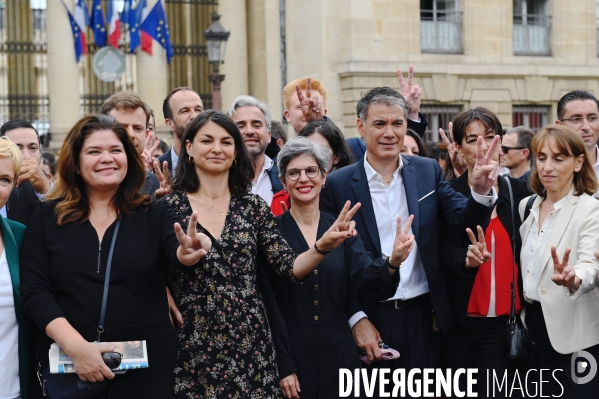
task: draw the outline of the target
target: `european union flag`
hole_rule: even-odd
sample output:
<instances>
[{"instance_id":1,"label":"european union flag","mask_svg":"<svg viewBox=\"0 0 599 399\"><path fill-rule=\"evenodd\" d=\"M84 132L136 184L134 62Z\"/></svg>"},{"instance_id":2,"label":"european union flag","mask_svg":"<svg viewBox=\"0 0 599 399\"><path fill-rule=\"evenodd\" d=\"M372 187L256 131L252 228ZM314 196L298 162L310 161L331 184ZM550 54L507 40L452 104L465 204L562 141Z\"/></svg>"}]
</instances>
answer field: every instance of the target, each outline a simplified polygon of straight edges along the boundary
<instances>
[{"instance_id":1,"label":"european union flag","mask_svg":"<svg viewBox=\"0 0 599 399\"><path fill-rule=\"evenodd\" d=\"M76 61L79 62L82 55L87 53L87 48L85 41L85 37L78 24L74 17L68 9L64 3L63 4L68 14L70 25L71 25L75 49Z\"/></svg>"},{"instance_id":2,"label":"european union flag","mask_svg":"<svg viewBox=\"0 0 599 399\"><path fill-rule=\"evenodd\" d=\"M129 24L131 16L130 15L132 11L131 9L132 5L132 0L125 0L123 10L120 17L120 20L122 23Z\"/></svg>"},{"instance_id":3,"label":"european union flag","mask_svg":"<svg viewBox=\"0 0 599 399\"><path fill-rule=\"evenodd\" d=\"M101 0L94 0L92 8L91 19L91 24L94 34L94 38L95 44L99 47L103 47L106 45L106 41L107 35L104 18L101 5Z\"/></svg>"},{"instance_id":4,"label":"european union flag","mask_svg":"<svg viewBox=\"0 0 599 399\"><path fill-rule=\"evenodd\" d=\"M160 43L161 46L166 49L167 61L170 65L173 56L173 52L165 9L162 0L158 0L150 12L141 25L141 30L149 34L153 38Z\"/></svg>"},{"instance_id":5,"label":"european union flag","mask_svg":"<svg viewBox=\"0 0 599 399\"><path fill-rule=\"evenodd\" d=\"M129 52L134 53L136 49L140 46L141 42L141 33L140 26L142 22L144 8L147 8L146 0L139 0L136 7L129 15L130 20L128 21L129 25L130 35L130 48Z\"/></svg>"}]
</instances>

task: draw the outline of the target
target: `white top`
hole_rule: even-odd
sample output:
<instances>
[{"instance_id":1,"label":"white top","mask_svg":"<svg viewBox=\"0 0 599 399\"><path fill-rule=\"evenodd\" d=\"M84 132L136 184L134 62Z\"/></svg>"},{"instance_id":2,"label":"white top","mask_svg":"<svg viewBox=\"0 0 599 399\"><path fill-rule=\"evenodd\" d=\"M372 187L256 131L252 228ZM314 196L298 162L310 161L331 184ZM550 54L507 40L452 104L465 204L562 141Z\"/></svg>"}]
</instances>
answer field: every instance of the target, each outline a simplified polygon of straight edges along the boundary
<instances>
[{"instance_id":1,"label":"white top","mask_svg":"<svg viewBox=\"0 0 599 399\"><path fill-rule=\"evenodd\" d=\"M539 216L540 202L533 204L530 213L533 219L529 233L525 241L522 245L521 254L521 265L523 284L523 292L525 300L530 303L534 301L540 301L538 289L542 271L542 261L543 255L546 251L550 251L546 244L551 231L555 224L562 206L566 197L554 204L554 210L549 213L544 219L543 224L539 231Z\"/></svg>"},{"instance_id":2,"label":"white top","mask_svg":"<svg viewBox=\"0 0 599 399\"><path fill-rule=\"evenodd\" d=\"M18 327L14 305L12 282L8 266L5 250L3 250L0 259L0 399L14 399L20 397L19 365L18 346Z\"/></svg>"},{"instance_id":3,"label":"white top","mask_svg":"<svg viewBox=\"0 0 599 399\"><path fill-rule=\"evenodd\" d=\"M256 194L263 198L270 207L273 197L272 185L269 176L269 172L272 168L274 166L274 162L269 157L265 155L264 164L260 173L257 179L256 183L252 182L251 194Z\"/></svg>"},{"instance_id":4,"label":"white top","mask_svg":"<svg viewBox=\"0 0 599 399\"><path fill-rule=\"evenodd\" d=\"M173 146L170 151L171 151L171 163L172 167L171 178L174 179L175 175L175 171L178 164L179 157L176 153Z\"/></svg>"},{"instance_id":5,"label":"white top","mask_svg":"<svg viewBox=\"0 0 599 399\"><path fill-rule=\"evenodd\" d=\"M401 216L401 222L404 226L410 216L407 203L405 189L400 171L403 166L402 157L399 158L399 165L393 174L393 179L389 185L384 184L382 176L373 169L364 156L364 165L378 230L380 241L381 251L384 256L391 256L395 239L397 216ZM419 253L416 240L414 246L408 257L399 271L400 279L395 295L391 299L410 299L429 292L428 282ZM412 230L408 233L412 235Z\"/></svg>"},{"instance_id":6,"label":"white top","mask_svg":"<svg viewBox=\"0 0 599 399\"><path fill-rule=\"evenodd\" d=\"M599 179L599 147L596 145L595 149L597 162L593 165L593 168L595 172L598 179Z\"/></svg>"}]
</instances>

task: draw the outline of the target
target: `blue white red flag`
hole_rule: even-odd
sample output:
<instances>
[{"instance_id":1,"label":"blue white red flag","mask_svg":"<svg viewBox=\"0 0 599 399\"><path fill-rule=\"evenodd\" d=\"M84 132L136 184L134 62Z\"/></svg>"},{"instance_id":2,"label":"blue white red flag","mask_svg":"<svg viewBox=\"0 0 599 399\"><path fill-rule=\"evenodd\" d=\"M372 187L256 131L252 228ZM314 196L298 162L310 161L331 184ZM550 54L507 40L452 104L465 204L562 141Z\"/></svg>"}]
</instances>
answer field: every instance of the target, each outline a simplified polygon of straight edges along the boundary
<instances>
[{"instance_id":1,"label":"blue white red flag","mask_svg":"<svg viewBox=\"0 0 599 399\"><path fill-rule=\"evenodd\" d=\"M121 34L120 21L118 11L115 4L115 0L110 0L108 4L107 14L107 18L108 36L109 44L113 47L119 49L119 41Z\"/></svg>"},{"instance_id":2,"label":"blue white red flag","mask_svg":"<svg viewBox=\"0 0 599 399\"><path fill-rule=\"evenodd\" d=\"M148 15L148 9L146 0L139 0L137 3L136 8L131 11L129 15L129 21L130 43L130 47L129 52L134 53L137 48L141 45L141 31L140 27L142 23L144 18Z\"/></svg>"},{"instance_id":3,"label":"blue white red flag","mask_svg":"<svg viewBox=\"0 0 599 399\"><path fill-rule=\"evenodd\" d=\"M173 52L169 29L163 0L158 0L141 25L141 30L146 33L154 39L159 42L162 47L166 50L167 61L170 65L173 56Z\"/></svg>"},{"instance_id":4,"label":"blue white red flag","mask_svg":"<svg viewBox=\"0 0 599 399\"><path fill-rule=\"evenodd\" d=\"M76 59L78 63L82 55L87 54L87 45L84 31L85 27L82 29L78 22L68 9L65 3L61 0L68 14L69 20L72 30L75 51Z\"/></svg>"}]
</instances>

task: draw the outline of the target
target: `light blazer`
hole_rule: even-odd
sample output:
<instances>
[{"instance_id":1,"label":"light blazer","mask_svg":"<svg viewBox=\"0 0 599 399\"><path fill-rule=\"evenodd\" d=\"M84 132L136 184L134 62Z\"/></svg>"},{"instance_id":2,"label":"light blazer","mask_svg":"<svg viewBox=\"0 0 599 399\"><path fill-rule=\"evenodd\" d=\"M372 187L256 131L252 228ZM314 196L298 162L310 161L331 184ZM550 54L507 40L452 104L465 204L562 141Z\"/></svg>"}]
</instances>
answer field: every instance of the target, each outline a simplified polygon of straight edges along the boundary
<instances>
[{"instance_id":1,"label":"light blazer","mask_svg":"<svg viewBox=\"0 0 599 399\"><path fill-rule=\"evenodd\" d=\"M15 312L19 328L18 339L19 367L21 398L28 398L28 392L30 369L28 350L29 346L27 342L29 326L28 319L25 318L22 306L20 286L20 272L19 253L26 226L22 224L5 218L0 215L0 226L5 248L9 271L11 278L13 293Z\"/></svg>"},{"instance_id":2,"label":"light blazer","mask_svg":"<svg viewBox=\"0 0 599 399\"><path fill-rule=\"evenodd\" d=\"M537 288L551 344L558 353L567 354L599 344L599 320L597 316L599 307L599 289L596 288L599 281L599 262L593 254L599 245L599 201L586 194L575 196L572 188L567 195L560 210L554 227L550 233L541 263L543 268L539 284ZM555 245L561 260L567 247L571 248L569 264L573 266L577 276L582 280L582 284L574 294L570 294L568 289L557 285L550 280L554 270L550 247ZM534 218L530 215L523 223L520 229L523 244L527 238ZM519 212L522 218L528 197L520 202ZM542 199L538 196L532 207L538 207ZM523 321L526 322L526 311L524 308L521 315Z\"/></svg>"},{"instance_id":3,"label":"light blazer","mask_svg":"<svg viewBox=\"0 0 599 399\"><path fill-rule=\"evenodd\" d=\"M484 229L488 224L493 208L478 203L471 196L467 198L455 191L444 178L438 163L432 159L420 157L402 156L403 164L401 171L409 213L414 215L412 226L427 279L433 304L439 324L444 333L448 332L452 322L450 303L445 280L440 265L437 221L442 218L450 225L460 229L470 228L476 231L476 225L481 225ZM354 217L356 228L363 241L365 249L371 253L375 259L382 256L379 235L363 159L358 162L328 174L326 184L320 194L320 209L337 216L348 199L353 204L361 201L361 207ZM362 300L364 309L368 315L374 311L374 302Z\"/></svg>"}]
</instances>

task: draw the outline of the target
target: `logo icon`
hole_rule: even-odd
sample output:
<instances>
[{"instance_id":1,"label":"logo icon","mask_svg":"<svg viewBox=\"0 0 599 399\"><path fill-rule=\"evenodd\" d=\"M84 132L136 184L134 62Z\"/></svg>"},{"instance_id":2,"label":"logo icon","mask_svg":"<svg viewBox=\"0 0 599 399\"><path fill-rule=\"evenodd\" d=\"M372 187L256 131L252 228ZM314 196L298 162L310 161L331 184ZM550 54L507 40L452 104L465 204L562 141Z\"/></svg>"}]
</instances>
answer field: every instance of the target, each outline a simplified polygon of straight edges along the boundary
<instances>
[{"instance_id":1,"label":"logo icon","mask_svg":"<svg viewBox=\"0 0 599 399\"><path fill-rule=\"evenodd\" d=\"M571 376L574 383L579 384L585 384L589 382L594 378L597 373L598 366L597 361L590 353L583 350L572 353L571 361ZM578 376L583 374L587 374L581 377Z\"/></svg>"}]
</instances>

